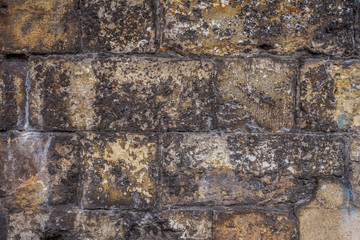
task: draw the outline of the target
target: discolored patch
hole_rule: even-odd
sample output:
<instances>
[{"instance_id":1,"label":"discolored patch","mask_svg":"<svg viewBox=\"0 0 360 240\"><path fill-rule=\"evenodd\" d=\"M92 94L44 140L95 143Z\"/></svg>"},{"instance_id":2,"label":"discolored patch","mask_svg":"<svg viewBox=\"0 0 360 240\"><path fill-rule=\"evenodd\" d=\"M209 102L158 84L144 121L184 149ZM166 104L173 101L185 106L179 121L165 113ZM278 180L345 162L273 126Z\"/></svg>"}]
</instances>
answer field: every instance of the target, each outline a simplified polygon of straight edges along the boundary
<instances>
[{"instance_id":1,"label":"discolored patch","mask_svg":"<svg viewBox=\"0 0 360 240\"><path fill-rule=\"evenodd\" d=\"M163 191L162 198L165 205L188 205L206 203L219 205L240 204L258 204L288 202L296 201L308 197L314 185L314 181L306 180L316 176L333 175L342 175L344 170L345 147L343 140L339 137L322 137L289 135L228 135L220 136L214 135L166 134L163 139L164 146L163 151Z\"/></svg>"},{"instance_id":2,"label":"discolored patch","mask_svg":"<svg viewBox=\"0 0 360 240\"><path fill-rule=\"evenodd\" d=\"M0 52L11 53L26 53L30 52L45 53L72 52L78 50L78 23L76 11L76 0L25 0L21 1L17 0L1 0L2 7L0 14L1 18L0 27Z\"/></svg>"},{"instance_id":3,"label":"discolored patch","mask_svg":"<svg viewBox=\"0 0 360 240\"><path fill-rule=\"evenodd\" d=\"M167 223L168 228L173 230L174 234L172 239L194 239L209 240L211 239L212 217L210 211L166 211L161 214L160 219L165 220ZM175 233L179 233L178 234L177 238L175 238Z\"/></svg>"},{"instance_id":4,"label":"discolored patch","mask_svg":"<svg viewBox=\"0 0 360 240\"><path fill-rule=\"evenodd\" d=\"M47 134L35 133L15 133L8 136L4 171L6 178L7 193L10 207L16 209L31 209L35 210L46 204L73 204L77 202L78 173L73 173L74 169L78 169L77 160L73 154L60 154L54 151L54 145L58 145L65 144L74 151L76 138L65 134L57 134L52 136Z\"/></svg>"},{"instance_id":5,"label":"discolored patch","mask_svg":"<svg viewBox=\"0 0 360 240\"><path fill-rule=\"evenodd\" d=\"M155 202L157 197L157 147L157 141L154 137L136 134L100 134L90 133L85 135L81 141L82 145L81 152L81 159L83 159L83 197L82 202L85 208L133 208L142 209L155 206Z\"/></svg>"},{"instance_id":6,"label":"discolored patch","mask_svg":"<svg viewBox=\"0 0 360 240\"><path fill-rule=\"evenodd\" d=\"M299 120L301 129L310 130L325 131L360 130L360 74L358 70L360 66L360 62L356 60L343 61L345 62L335 61L307 61L301 70L300 86Z\"/></svg>"},{"instance_id":7,"label":"discolored patch","mask_svg":"<svg viewBox=\"0 0 360 240\"><path fill-rule=\"evenodd\" d=\"M79 239L78 234L74 229L74 223L77 211L72 210L58 209L42 209L44 210L31 211L27 211L13 212L9 213L9 222L8 235L9 239L14 239L25 240L30 239L34 240L51 239L67 239L72 240Z\"/></svg>"},{"instance_id":8,"label":"discolored patch","mask_svg":"<svg viewBox=\"0 0 360 240\"><path fill-rule=\"evenodd\" d=\"M310 203L302 205L301 207L297 209L297 216L299 220L299 225L300 239L318 239L322 240L331 239L340 239L349 240L358 238L360 218L358 213L359 209L350 205L349 206L350 195L349 190L337 180L331 179L319 179L318 189L315 196Z\"/></svg>"},{"instance_id":9,"label":"discolored patch","mask_svg":"<svg viewBox=\"0 0 360 240\"><path fill-rule=\"evenodd\" d=\"M297 66L289 61L283 61L267 59L252 59L248 60L226 61L218 73L218 93L217 102L219 110L218 114L219 128L229 131L239 130L262 131L262 129L270 131L279 131L282 129L289 129L293 127L294 119L294 98L295 82L297 71Z\"/></svg>"},{"instance_id":10,"label":"discolored patch","mask_svg":"<svg viewBox=\"0 0 360 240\"><path fill-rule=\"evenodd\" d=\"M236 55L249 52L257 48L278 54L289 53L299 50L306 49L315 52L329 54L347 54L353 51L352 46L353 22L353 2L349 0L344 1L318 0L311 1L285 0L257 1L247 0L243 1L227 0L203 1L189 0L160 0L164 13L162 50L173 50L193 54Z\"/></svg>"},{"instance_id":11,"label":"discolored patch","mask_svg":"<svg viewBox=\"0 0 360 240\"><path fill-rule=\"evenodd\" d=\"M296 239L297 236L296 221L295 217L288 213L278 212L268 212L250 211L240 212L228 211L226 212L216 212L214 226L214 239L225 239L229 240L242 239L272 239L276 240L291 239Z\"/></svg>"},{"instance_id":12,"label":"discolored patch","mask_svg":"<svg viewBox=\"0 0 360 240\"><path fill-rule=\"evenodd\" d=\"M26 96L25 92L26 70L26 63L22 61L0 61L0 130L12 130L22 128L24 124L25 106L25 102Z\"/></svg>"},{"instance_id":13,"label":"discolored patch","mask_svg":"<svg viewBox=\"0 0 360 240\"><path fill-rule=\"evenodd\" d=\"M212 126L214 119L211 78L213 74L213 64L205 61L175 61L168 59L115 58L117 57L99 58L54 58L34 58L31 62L30 76L34 84L30 96L30 125L38 129L51 130L107 130L148 131L196 131L209 130Z\"/></svg>"},{"instance_id":14,"label":"discolored patch","mask_svg":"<svg viewBox=\"0 0 360 240\"><path fill-rule=\"evenodd\" d=\"M109 51L117 53L134 52L155 52L155 44L155 5L154 1L150 0L135 1L131 0L110 1L104 0L88 0L83 2L82 7L82 34L84 49L88 52L92 52L101 50L105 51Z\"/></svg>"}]
</instances>

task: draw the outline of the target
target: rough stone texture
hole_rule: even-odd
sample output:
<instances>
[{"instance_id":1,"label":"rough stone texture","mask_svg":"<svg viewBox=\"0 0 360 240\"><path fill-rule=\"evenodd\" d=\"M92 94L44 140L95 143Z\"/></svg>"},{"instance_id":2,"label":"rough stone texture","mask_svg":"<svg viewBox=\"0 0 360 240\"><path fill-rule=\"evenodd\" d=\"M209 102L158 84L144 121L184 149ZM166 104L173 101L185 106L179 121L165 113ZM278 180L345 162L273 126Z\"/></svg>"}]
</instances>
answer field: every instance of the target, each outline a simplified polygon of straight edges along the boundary
<instances>
[{"instance_id":1,"label":"rough stone texture","mask_svg":"<svg viewBox=\"0 0 360 240\"><path fill-rule=\"evenodd\" d=\"M358 136L351 138L350 147L350 160L354 162L360 162L360 137Z\"/></svg>"},{"instance_id":2,"label":"rough stone texture","mask_svg":"<svg viewBox=\"0 0 360 240\"><path fill-rule=\"evenodd\" d=\"M73 52L77 50L79 46L78 31L78 21L76 11L76 0L0 0L1 7L0 14L1 19L0 24L0 52L11 53L29 53L36 52L43 53L66 52Z\"/></svg>"},{"instance_id":3,"label":"rough stone texture","mask_svg":"<svg viewBox=\"0 0 360 240\"><path fill-rule=\"evenodd\" d=\"M262 212L254 211L238 212L228 211L226 212L218 212L215 217L214 230L215 239L225 239L229 240L236 239L271 239L275 240L292 239L296 239L297 234L295 217L287 213L275 212Z\"/></svg>"},{"instance_id":4,"label":"rough stone texture","mask_svg":"<svg viewBox=\"0 0 360 240\"><path fill-rule=\"evenodd\" d=\"M0 58L0 130L10 130L12 129L21 128L24 123L24 118L25 97L26 66L24 61L10 61L4 60L2 62Z\"/></svg>"},{"instance_id":5,"label":"rough stone texture","mask_svg":"<svg viewBox=\"0 0 360 240\"><path fill-rule=\"evenodd\" d=\"M183 205L207 203L214 204L264 204L296 201L307 197L314 187L313 181L303 179L315 176L334 175L342 175L345 155L344 144L340 138L332 137L299 136L289 135L228 135L222 136L208 135L166 134L163 139L163 200L165 205Z\"/></svg>"},{"instance_id":6,"label":"rough stone texture","mask_svg":"<svg viewBox=\"0 0 360 240\"><path fill-rule=\"evenodd\" d=\"M318 189L315 198L309 203L299 208L297 213L300 224L299 226L300 234L300 239L316 239L323 240L332 239L337 240L358 239L360 230L360 218L358 214L358 208L351 207L349 204L350 196L348 189L336 180L324 179L319 181Z\"/></svg>"},{"instance_id":7,"label":"rough stone texture","mask_svg":"<svg viewBox=\"0 0 360 240\"><path fill-rule=\"evenodd\" d=\"M135 134L97 134L89 133L84 136L81 141L81 159L83 159L83 196L82 203L85 208L135 208L140 209L152 207L155 205L157 197L157 141L155 137Z\"/></svg>"},{"instance_id":8,"label":"rough stone texture","mask_svg":"<svg viewBox=\"0 0 360 240\"><path fill-rule=\"evenodd\" d=\"M329 131L350 130L360 130L360 74L358 70L360 67L360 63L358 60L340 61L317 61L313 60L305 63L301 70L300 83L300 90L299 117L300 127L305 130Z\"/></svg>"},{"instance_id":9,"label":"rough stone texture","mask_svg":"<svg viewBox=\"0 0 360 240\"><path fill-rule=\"evenodd\" d=\"M360 239L360 219L357 212L360 207L360 67L360 0L75 0L0 0L0 240L157 240L274 239L278 240L313 239L339 240Z\"/></svg>"},{"instance_id":10,"label":"rough stone texture","mask_svg":"<svg viewBox=\"0 0 360 240\"><path fill-rule=\"evenodd\" d=\"M76 155L76 137L72 135L62 134L51 135L38 133L29 133L13 133L8 136L6 150L4 159L5 191L10 208L19 209L31 209L35 210L46 204L73 204L77 203L77 189L79 181L79 168Z\"/></svg>"},{"instance_id":11,"label":"rough stone texture","mask_svg":"<svg viewBox=\"0 0 360 240\"><path fill-rule=\"evenodd\" d=\"M294 119L294 108L295 82L297 74L297 66L291 61L286 61L267 59L253 59L249 60L226 61L218 73L218 87L219 91L217 99L219 106L218 119L219 117L219 128L223 129L227 131L242 130L260 131L263 129L271 131L278 131L284 128L288 129L293 127Z\"/></svg>"},{"instance_id":12,"label":"rough stone texture","mask_svg":"<svg viewBox=\"0 0 360 240\"><path fill-rule=\"evenodd\" d=\"M254 1L248 0L242 1L228 0L202 1L175 0L171 1L165 0L160 0L164 9L163 38L162 47L163 51L169 49L192 54L212 54L217 55L238 54L242 52L248 52L255 48L265 49L273 53L290 53L298 50L305 49L314 52L338 55L352 52L353 18L352 1L348 0L343 1L321 0L306 1L288 0Z\"/></svg>"},{"instance_id":13,"label":"rough stone texture","mask_svg":"<svg viewBox=\"0 0 360 240\"><path fill-rule=\"evenodd\" d=\"M33 87L31 91L30 108L31 116L30 121L31 127L49 130L119 130L142 131L197 131L210 129L214 118L211 80L213 73L213 66L210 62L202 61L175 61L167 59L120 58L111 57L107 58L76 58L72 59L54 58L35 58L31 63L30 76L33 82Z\"/></svg>"},{"instance_id":14,"label":"rough stone texture","mask_svg":"<svg viewBox=\"0 0 360 240\"><path fill-rule=\"evenodd\" d=\"M82 17L83 43L85 51L95 52L101 50L119 53L126 52L154 52L155 32L155 1L151 0L134 1L130 0L111 1L103 0L87 0L83 1L82 12Z\"/></svg>"},{"instance_id":15,"label":"rough stone texture","mask_svg":"<svg viewBox=\"0 0 360 240\"><path fill-rule=\"evenodd\" d=\"M111 211L85 211L74 209L53 209L51 210L14 212L9 215L9 227L10 231L9 239L40 239L65 239L69 240L82 239L90 240L95 239L103 240L114 239L124 240L147 239L159 240L166 239L172 240L185 239L199 239L204 240L211 239L211 215L209 211L167 211L153 214L147 213L121 212L123 213Z\"/></svg>"}]
</instances>

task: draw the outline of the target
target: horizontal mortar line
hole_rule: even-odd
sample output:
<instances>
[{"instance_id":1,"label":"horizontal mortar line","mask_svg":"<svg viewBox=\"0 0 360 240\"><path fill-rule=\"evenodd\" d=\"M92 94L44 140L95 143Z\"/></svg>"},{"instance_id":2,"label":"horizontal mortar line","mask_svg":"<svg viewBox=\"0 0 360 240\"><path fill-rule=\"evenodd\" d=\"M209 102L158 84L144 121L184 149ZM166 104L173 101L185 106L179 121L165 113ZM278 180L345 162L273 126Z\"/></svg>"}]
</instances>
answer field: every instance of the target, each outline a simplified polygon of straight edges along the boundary
<instances>
[{"instance_id":1,"label":"horizontal mortar line","mask_svg":"<svg viewBox=\"0 0 360 240\"><path fill-rule=\"evenodd\" d=\"M191 132L187 131L143 131L111 130L109 131L103 130L98 131L96 130L48 130L35 129L29 130L13 129L11 130L1 130L0 133L41 133L45 134L68 133L78 134L85 133L92 133L115 134L119 133L124 134L172 134L195 135L217 135L221 136L230 135L269 135L280 136L284 135L305 136L330 136L355 137L360 136L360 133L338 132L329 132L331 133L323 132L314 132L300 131L278 132L249 132L243 131L225 132L220 130L204 131L195 131Z\"/></svg>"},{"instance_id":2,"label":"horizontal mortar line","mask_svg":"<svg viewBox=\"0 0 360 240\"><path fill-rule=\"evenodd\" d=\"M33 53L29 54L25 53L21 54L3 54L3 59L6 60L6 55L12 55L12 59L19 55L22 59L24 55L29 58L36 57L62 57L66 58L79 57L121 57L128 58L132 57L137 58L143 58L147 59L156 58L160 58L180 60L203 60L207 61L218 60L231 60L271 58L277 59L290 60L296 59L308 61L309 60L325 60L329 61L344 60L342 61L351 60L359 60L360 56L358 55L339 56L321 55L312 55L298 56L302 52L293 53L285 55L277 55L268 53L252 54L248 54L232 56L201 55L187 55L171 54L166 52L162 53L123 53L101 52L83 52L81 53Z\"/></svg>"},{"instance_id":3,"label":"horizontal mortar line","mask_svg":"<svg viewBox=\"0 0 360 240\"><path fill-rule=\"evenodd\" d=\"M158 213L170 211L172 212L187 211L250 211L248 210L267 211L291 212L292 208L297 204L295 203L282 203L284 204L272 205L263 205L265 206L257 205L233 205L229 206L225 205L220 205L212 206L214 205L192 206L173 206L165 208L158 209L158 208L149 209L121 208L80 208L79 206L69 205L52 205L44 206L40 209L44 211L49 210L77 211L84 212L88 212L121 213L133 212L144 213ZM25 211L28 209L20 209ZM7 209L10 210L15 210L13 209Z\"/></svg>"}]
</instances>

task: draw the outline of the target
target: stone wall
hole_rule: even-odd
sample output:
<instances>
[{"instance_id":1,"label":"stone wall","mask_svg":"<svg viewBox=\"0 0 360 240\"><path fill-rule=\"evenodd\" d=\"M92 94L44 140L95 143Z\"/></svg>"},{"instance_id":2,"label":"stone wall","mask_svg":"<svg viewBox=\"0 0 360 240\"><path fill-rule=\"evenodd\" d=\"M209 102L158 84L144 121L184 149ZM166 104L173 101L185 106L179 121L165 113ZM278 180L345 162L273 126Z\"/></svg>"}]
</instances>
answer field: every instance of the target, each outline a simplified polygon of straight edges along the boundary
<instances>
[{"instance_id":1,"label":"stone wall","mask_svg":"<svg viewBox=\"0 0 360 240\"><path fill-rule=\"evenodd\" d=\"M0 239L98 239L102 240L129 239L274 239L335 240L360 239L360 52L360 2L356 0L66 0L0 0Z\"/></svg>"}]
</instances>

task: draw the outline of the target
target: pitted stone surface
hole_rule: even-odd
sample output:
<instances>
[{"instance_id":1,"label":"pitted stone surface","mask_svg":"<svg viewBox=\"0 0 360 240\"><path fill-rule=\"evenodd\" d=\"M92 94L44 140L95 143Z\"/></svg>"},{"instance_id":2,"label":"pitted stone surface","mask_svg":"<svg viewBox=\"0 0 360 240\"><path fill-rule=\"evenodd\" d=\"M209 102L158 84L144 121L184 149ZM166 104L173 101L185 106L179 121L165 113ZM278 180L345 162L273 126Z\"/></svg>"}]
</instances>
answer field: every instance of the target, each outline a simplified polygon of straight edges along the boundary
<instances>
[{"instance_id":1,"label":"pitted stone surface","mask_svg":"<svg viewBox=\"0 0 360 240\"><path fill-rule=\"evenodd\" d=\"M297 66L291 61L274 60L266 59L237 60L235 61L226 61L218 73L218 93L217 102L219 106L218 119L219 117L219 127L227 131L245 130L256 131L278 131L292 128L294 123L294 106L295 84L297 73Z\"/></svg>"},{"instance_id":2,"label":"pitted stone surface","mask_svg":"<svg viewBox=\"0 0 360 240\"><path fill-rule=\"evenodd\" d=\"M164 147L162 151L164 156L163 169L163 200L165 205L186 205L206 203L217 204L258 204L288 202L296 201L308 197L314 186L314 182L306 179L310 177L328 175L343 175L345 153L344 144L341 138L285 135L228 135L222 136L212 135L166 134L163 139Z\"/></svg>"},{"instance_id":3,"label":"pitted stone surface","mask_svg":"<svg viewBox=\"0 0 360 240\"><path fill-rule=\"evenodd\" d=\"M360 74L358 70L360 66L359 60L339 61L313 61L307 61L301 69L300 82L300 90L299 117L300 127L305 130L328 131L354 130L359 131L360 127Z\"/></svg>"},{"instance_id":4,"label":"pitted stone surface","mask_svg":"<svg viewBox=\"0 0 360 240\"><path fill-rule=\"evenodd\" d=\"M10 130L20 128L22 128L24 124L25 112L25 102L26 98L25 93L26 69L26 65L24 61L10 61L6 60L2 61L0 58L0 130Z\"/></svg>"},{"instance_id":5,"label":"pitted stone surface","mask_svg":"<svg viewBox=\"0 0 360 240\"><path fill-rule=\"evenodd\" d=\"M261 239L272 239L276 240L291 239L296 239L297 231L295 217L287 213L275 212L265 212L251 211L243 212L229 211L227 212L217 212L215 216L214 231L215 239Z\"/></svg>"},{"instance_id":6,"label":"pitted stone surface","mask_svg":"<svg viewBox=\"0 0 360 240\"><path fill-rule=\"evenodd\" d=\"M84 175L82 180L83 190L83 196L82 203L85 208L125 208L129 209L133 208L142 209L155 206L157 197L157 141L155 137L136 134L95 134L91 133L83 136L81 143L81 159L84 161L82 166Z\"/></svg>"},{"instance_id":7,"label":"pitted stone surface","mask_svg":"<svg viewBox=\"0 0 360 240\"><path fill-rule=\"evenodd\" d=\"M111 57L107 58L50 58L46 59L36 58L31 61L30 76L34 83L30 96L30 108L31 114L30 123L32 127L48 130L117 130L140 131L194 131L207 130L212 127L214 117L211 80L213 75L213 64L206 61L179 61L167 59L122 58Z\"/></svg>"},{"instance_id":8,"label":"pitted stone surface","mask_svg":"<svg viewBox=\"0 0 360 240\"><path fill-rule=\"evenodd\" d=\"M87 0L82 2L82 20L83 42L85 51L92 52L101 50L119 53L124 52L155 52L155 44L155 1L151 0L119 0L115 1L101 0Z\"/></svg>"},{"instance_id":9,"label":"pitted stone surface","mask_svg":"<svg viewBox=\"0 0 360 240\"><path fill-rule=\"evenodd\" d=\"M277 54L290 53L298 50L305 49L315 52L337 55L338 54L346 54L352 52L353 16L352 8L354 3L350 0L342 1L321 0L305 1L289 0L255 1L248 0L242 1L230 0L226 1L220 0L211 1L181 0L161 0L164 11L163 35L162 50L168 49L191 54L235 55L258 48L264 49Z\"/></svg>"}]
</instances>

